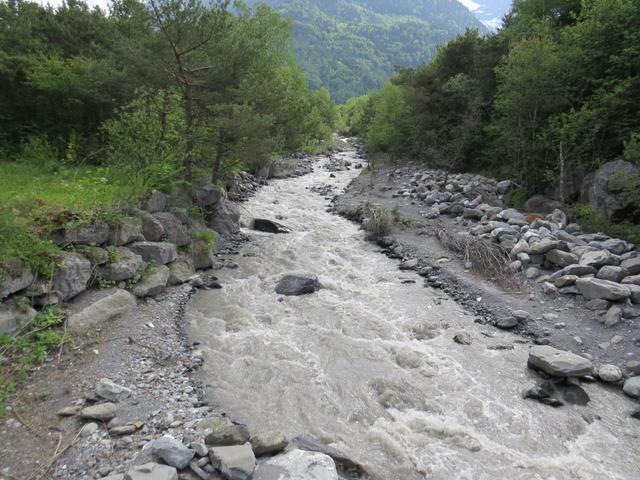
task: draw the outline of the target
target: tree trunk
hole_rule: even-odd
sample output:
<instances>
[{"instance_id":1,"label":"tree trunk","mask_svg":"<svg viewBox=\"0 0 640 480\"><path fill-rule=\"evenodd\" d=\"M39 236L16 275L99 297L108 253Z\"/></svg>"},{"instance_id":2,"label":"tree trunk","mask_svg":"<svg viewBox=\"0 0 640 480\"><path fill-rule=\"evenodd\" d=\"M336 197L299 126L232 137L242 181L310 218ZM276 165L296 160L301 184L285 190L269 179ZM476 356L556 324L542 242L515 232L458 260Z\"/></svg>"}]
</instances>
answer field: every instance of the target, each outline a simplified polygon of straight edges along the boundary
<instances>
[{"instance_id":1,"label":"tree trunk","mask_svg":"<svg viewBox=\"0 0 640 480\"><path fill-rule=\"evenodd\" d=\"M185 114L186 132L185 130L186 138L185 160L184 164L185 170L185 180L189 185L193 179L193 153L195 141L194 142L193 125L194 121L193 116L193 101L191 88L190 84L186 84L184 90L184 102Z\"/></svg>"}]
</instances>

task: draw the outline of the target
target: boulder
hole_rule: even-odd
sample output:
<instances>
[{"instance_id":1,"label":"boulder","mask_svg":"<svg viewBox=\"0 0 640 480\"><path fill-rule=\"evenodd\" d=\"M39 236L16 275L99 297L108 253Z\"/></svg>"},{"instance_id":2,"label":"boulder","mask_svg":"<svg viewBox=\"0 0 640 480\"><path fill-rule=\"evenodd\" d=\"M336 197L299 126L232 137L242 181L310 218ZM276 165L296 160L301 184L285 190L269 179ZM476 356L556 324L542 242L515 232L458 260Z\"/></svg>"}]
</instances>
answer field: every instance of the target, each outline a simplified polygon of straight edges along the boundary
<instances>
[{"instance_id":1,"label":"boulder","mask_svg":"<svg viewBox=\"0 0 640 480\"><path fill-rule=\"evenodd\" d=\"M154 296L162 292L168 283L170 272L169 268L164 265L150 267L151 271L146 274L134 288L132 293L137 297L141 297Z\"/></svg>"},{"instance_id":2,"label":"boulder","mask_svg":"<svg viewBox=\"0 0 640 480\"><path fill-rule=\"evenodd\" d=\"M118 224L111 229L109 237L109 243L115 246L123 246L138 241L144 241L142 218L136 217L124 217L119 220Z\"/></svg>"},{"instance_id":3,"label":"boulder","mask_svg":"<svg viewBox=\"0 0 640 480\"><path fill-rule=\"evenodd\" d=\"M594 210L609 219L623 219L629 212L632 207L632 203L624 193L622 186L623 181L630 182L634 181L640 183L640 169L631 163L623 160L617 160L603 164L593 175L589 175L585 178L582 189L582 200L590 204Z\"/></svg>"},{"instance_id":4,"label":"boulder","mask_svg":"<svg viewBox=\"0 0 640 480\"><path fill-rule=\"evenodd\" d=\"M287 275L278 282L275 289L277 294L289 296L296 296L313 293L321 287L317 276L309 274L305 274L303 275Z\"/></svg>"},{"instance_id":5,"label":"boulder","mask_svg":"<svg viewBox=\"0 0 640 480\"><path fill-rule=\"evenodd\" d=\"M633 398L640 398L640 376L629 377L624 383L623 388L624 393Z\"/></svg>"},{"instance_id":6,"label":"boulder","mask_svg":"<svg viewBox=\"0 0 640 480\"><path fill-rule=\"evenodd\" d=\"M197 191L195 195L195 199L198 205L204 207L208 207L216 205L223 197L222 192L219 187L213 184L209 183L208 184L202 185Z\"/></svg>"},{"instance_id":7,"label":"boulder","mask_svg":"<svg viewBox=\"0 0 640 480\"><path fill-rule=\"evenodd\" d=\"M177 251L176 246L172 243L143 241L145 242L135 242L129 246L130 250L141 256L144 261L153 263L157 265L163 265L175 261L177 257Z\"/></svg>"},{"instance_id":8,"label":"boulder","mask_svg":"<svg viewBox=\"0 0 640 480\"><path fill-rule=\"evenodd\" d=\"M74 332L85 331L92 327L100 326L105 323L113 321L125 316L136 306L136 301L133 295L125 290L114 288L103 290L93 290L87 291L76 298L69 306L69 315L67 319L67 326L70 331Z\"/></svg>"},{"instance_id":9,"label":"boulder","mask_svg":"<svg viewBox=\"0 0 640 480\"><path fill-rule=\"evenodd\" d=\"M597 299L601 299L613 301L624 300L630 297L631 293L628 287L614 282L592 278L581 278L576 281L576 285L582 295L588 300Z\"/></svg>"},{"instance_id":10,"label":"boulder","mask_svg":"<svg viewBox=\"0 0 640 480\"><path fill-rule=\"evenodd\" d=\"M109 262L109 252L107 249L95 246L88 246L77 246L74 250L89 260L91 264L94 268L98 266L103 265Z\"/></svg>"},{"instance_id":11,"label":"boulder","mask_svg":"<svg viewBox=\"0 0 640 480\"><path fill-rule=\"evenodd\" d=\"M596 278L610 281L619 283L626 277L630 274L628 271L622 267L610 265L602 266L596 275Z\"/></svg>"},{"instance_id":12,"label":"boulder","mask_svg":"<svg viewBox=\"0 0 640 480\"><path fill-rule=\"evenodd\" d=\"M599 249L603 249L607 250L616 255L622 255L627 252L630 248L630 244L624 240L618 239L608 239L608 240L597 242L599 241L590 242L590 245L595 247Z\"/></svg>"},{"instance_id":13,"label":"boulder","mask_svg":"<svg viewBox=\"0 0 640 480\"><path fill-rule=\"evenodd\" d=\"M560 209L563 205L559 202L551 199L542 195L534 195L527 200L524 205L524 210L527 212L543 214L548 214L552 212L556 209Z\"/></svg>"},{"instance_id":14,"label":"boulder","mask_svg":"<svg viewBox=\"0 0 640 480\"><path fill-rule=\"evenodd\" d=\"M8 258L1 261L0 266L0 301L12 294L20 291L28 287L34 280L34 276L31 270L22 260L15 258Z\"/></svg>"},{"instance_id":15,"label":"boulder","mask_svg":"<svg viewBox=\"0 0 640 480\"><path fill-rule=\"evenodd\" d=\"M575 284L579 277L578 277L574 275L563 275L563 276L556 278L553 283L558 288L563 288L568 286L575 285Z\"/></svg>"},{"instance_id":16,"label":"boulder","mask_svg":"<svg viewBox=\"0 0 640 480\"><path fill-rule=\"evenodd\" d=\"M118 247L113 250L113 261L104 265L99 268L99 273L105 280L117 282L128 280L138 276L144 269L146 265L142 257L128 248L124 247Z\"/></svg>"},{"instance_id":17,"label":"boulder","mask_svg":"<svg viewBox=\"0 0 640 480\"><path fill-rule=\"evenodd\" d=\"M528 367L541 370L550 375L562 377L578 377L592 374L593 365L591 361L585 358L575 354L548 346L534 346L529 351Z\"/></svg>"},{"instance_id":18,"label":"boulder","mask_svg":"<svg viewBox=\"0 0 640 480\"><path fill-rule=\"evenodd\" d=\"M566 213L560 209L554 209L553 212L546 217L549 221L561 227L561 228L566 226L568 222L568 218Z\"/></svg>"},{"instance_id":19,"label":"boulder","mask_svg":"<svg viewBox=\"0 0 640 480\"><path fill-rule=\"evenodd\" d=\"M288 444L286 437L281 432L263 432L251 436L250 442L252 446L255 455L258 456L278 453L284 450Z\"/></svg>"},{"instance_id":20,"label":"boulder","mask_svg":"<svg viewBox=\"0 0 640 480\"><path fill-rule=\"evenodd\" d=\"M205 437L205 442L207 445L220 446L239 445L248 442L250 437L246 426L233 423L229 418L224 416L214 415L201 420L197 426L197 430L203 433Z\"/></svg>"},{"instance_id":21,"label":"boulder","mask_svg":"<svg viewBox=\"0 0 640 480\"><path fill-rule=\"evenodd\" d=\"M179 247L188 245L190 242L190 237L186 228L173 213L165 212L154 213L153 216L162 226L166 236L166 240L173 243Z\"/></svg>"},{"instance_id":22,"label":"boulder","mask_svg":"<svg viewBox=\"0 0 640 480\"><path fill-rule=\"evenodd\" d=\"M332 458L338 468L347 471L351 474L364 476L364 471L361 465L352 460L342 452L321 442L311 435L302 435L290 441L290 448L292 449L296 448L302 450L322 453Z\"/></svg>"},{"instance_id":23,"label":"boulder","mask_svg":"<svg viewBox=\"0 0 640 480\"><path fill-rule=\"evenodd\" d=\"M147 211L150 213L155 213L164 211L166 207L168 199L168 195L156 190L152 190L147 199L142 202L142 209Z\"/></svg>"},{"instance_id":24,"label":"boulder","mask_svg":"<svg viewBox=\"0 0 640 480\"><path fill-rule=\"evenodd\" d=\"M563 268L578 263L579 259L577 255L557 249L553 249L546 253L545 257L548 262L559 267Z\"/></svg>"},{"instance_id":25,"label":"boulder","mask_svg":"<svg viewBox=\"0 0 640 480\"><path fill-rule=\"evenodd\" d=\"M86 245L100 245L106 243L109 237L109 226L104 220L95 220L94 221L86 222L71 226L61 231L56 233L52 236L52 240L60 246L77 245L83 244Z\"/></svg>"},{"instance_id":26,"label":"boulder","mask_svg":"<svg viewBox=\"0 0 640 480\"><path fill-rule=\"evenodd\" d=\"M194 268L198 270L211 268L214 263L213 251L209 243L201 239L194 239L191 246L191 256Z\"/></svg>"},{"instance_id":27,"label":"boulder","mask_svg":"<svg viewBox=\"0 0 640 480\"><path fill-rule=\"evenodd\" d=\"M195 271L191 257L180 254L179 255L178 259L170 264L169 265L170 273L168 283L170 285L179 285L187 282L195 275Z\"/></svg>"},{"instance_id":28,"label":"boulder","mask_svg":"<svg viewBox=\"0 0 640 480\"><path fill-rule=\"evenodd\" d=\"M591 266L585 265L573 264L563 268L563 269L558 272L558 276L569 275L574 275L579 277L588 275L592 275L596 273L597 269Z\"/></svg>"},{"instance_id":29,"label":"boulder","mask_svg":"<svg viewBox=\"0 0 640 480\"><path fill-rule=\"evenodd\" d=\"M214 447L209 450L209 457L212 465L220 471L225 479L230 480L247 480L251 478L256 465L256 460L250 442L242 445L226 446Z\"/></svg>"},{"instance_id":30,"label":"boulder","mask_svg":"<svg viewBox=\"0 0 640 480\"><path fill-rule=\"evenodd\" d=\"M240 231L240 213L236 206L231 202L226 199L222 198L217 205L216 211L216 215L209 226L219 234L223 236L227 236L236 233Z\"/></svg>"},{"instance_id":31,"label":"boulder","mask_svg":"<svg viewBox=\"0 0 640 480\"><path fill-rule=\"evenodd\" d=\"M151 442L151 449L153 456L159 458L166 464L180 470L185 469L189 464L195 455L195 451L187 447L170 435L166 435Z\"/></svg>"},{"instance_id":32,"label":"boulder","mask_svg":"<svg viewBox=\"0 0 640 480\"><path fill-rule=\"evenodd\" d=\"M497 183L496 188L497 193L501 195L506 194L513 186L513 182L510 180L505 180Z\"/></svg>"},{"instance_id":33,"label":"boulder","mask_svg":"<svg viewBox=\"0 0 640 480\"><path fill-rule=\"evenodd\" d=\"M640 304L640 285L631 284L627 284L629 285L626 285L629 289L631 293L630 298L631 303L636 304Z\"/></svg>"},{"instance_id":34,"label":"boulder","mask_svg":"<svg viewBox=\"0 0 640 480\"><path fill-rule=\"evenodd\" d=\"M52 281L53 289L57 296L62 301L69 300L85 290L88 282L91 276L91 264L89 260L79 254L72 252L63 252L56 257L56 264L53 275Z\"/></svg>"},{"instance_id":35,"label":"boulder","mask_svg":"<svg viewBox=\"0 0 640 480\"><path fill-rule=\"evenodd\" d=\"M27 303L23 304L15 301L16 300L10 300L0 304L0 334L10 335L17 332L23 327L31 322L35 319L37 312Z\"/></svg>"},{"instance_id":36,"label":"boulder","mask_svg":"<svg viewBox=\"0 0 640 480\"><path fill-rule=\"evenodd\" d=\"M251 228L254 230L270 233L278 234L282 234L291 233L291 229L277 222L266 219L254 219Z\"/></svg>"},{"instance_id":37,"label":"boulder","mask_svg":"<svg viewBox=\"0 0 640 480\"><path fill-rule=\"evenodd\" d=\"M143 465L131 467L124 476L124 480L178 480L178 474L175 467L153 463L148 463Z\"/></svg>"},{"instance_id":38,"label":"boulder","mask_svg":"<svg viewBox=\"0 0 640 480\"><path fill-rule=\"evenodd\" d=\"M636 275L640 274L640 256L631 258L625 260L621 262L620 266L626 269L632 275Z\"/></svg>"},{"instance_id":39,"label":"boulder","mask_svg":"<svg viewBox=\"0 0 640 480\"><path fill-rule=\"evenodd\" d=\"M136 212L141 219L142 223L142 232L145 240L155 242L161 241L165 236L165 231L160 221L155 218L151 213L141 210Z\"/></svg>"},{"instance_id":40,"label":"boulder","mask_svg":"<svg viewBox=\"0 0 640 480\"><path fill-rule=\"evenodd\" d=\"M321 453L294 449L284 454L273 457L258 465L252 478L254 480L339 480L335 464L331 457Z\"/></svg>"},{"instance_id":41,"label":"boulder","mask_svg":"<svg viewBox=\"0 0 640 480\"><path fill-rule=\"evenodd\" d=\"M615 266L620 264L620 258L607 250L598 250L596 251L588 251L582 254L580 259L579 264L585 266L590 266L595 268L599 268L607 265L611 265Z\"/></svg>"}]
</instances>

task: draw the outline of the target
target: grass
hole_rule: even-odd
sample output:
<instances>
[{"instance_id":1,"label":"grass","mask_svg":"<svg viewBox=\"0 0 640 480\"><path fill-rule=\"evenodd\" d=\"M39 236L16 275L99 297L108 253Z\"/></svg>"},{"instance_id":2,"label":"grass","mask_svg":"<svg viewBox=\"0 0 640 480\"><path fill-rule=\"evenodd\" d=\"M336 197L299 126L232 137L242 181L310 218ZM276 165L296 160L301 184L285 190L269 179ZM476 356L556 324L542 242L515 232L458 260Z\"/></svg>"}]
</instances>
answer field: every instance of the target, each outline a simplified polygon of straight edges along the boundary
<instances>
[{"instance_id":1,"label":"grass","mask_svg":"<svg viewBox=\"0 0 640 480\"><path fill-rule=\"evenodd\" d=\"M387 235L391 232L393 221L392 217L386 209L379 205L369 202L365 202L362 206L362 227L367 232L369 237L375 239L383 237Z\"/></svg>"},{"instance_id":2,"label":"grass","mask_svg":"<svg viewBox=\"0 0 640 480\"><path fill-rule=\"evenodd\" d=\"M587 231L604 233L614 238L620 238L640 246L640 225L630 221L614 222L598 215L589 205L583 204L577 204L567 209L567 212L572 219L578 223Z\"/></svg>"},{"instance_id":3,"label":"grass","mask_svg":"<svg viewBox=\"0 0 640 480\"><path fill-rule=\"evenodd\" d=\"M16 386L19 382L26 379L32 369L36 366L50 353L60 348L67 338L62 327L65 320L65 312L55 307L49 307L38 314L32 324L28 325L26 329L15 336L0 335L0 418L4 415L6 408L6 402L9 396L15 392Z\"/></svg>"}]
</instances>

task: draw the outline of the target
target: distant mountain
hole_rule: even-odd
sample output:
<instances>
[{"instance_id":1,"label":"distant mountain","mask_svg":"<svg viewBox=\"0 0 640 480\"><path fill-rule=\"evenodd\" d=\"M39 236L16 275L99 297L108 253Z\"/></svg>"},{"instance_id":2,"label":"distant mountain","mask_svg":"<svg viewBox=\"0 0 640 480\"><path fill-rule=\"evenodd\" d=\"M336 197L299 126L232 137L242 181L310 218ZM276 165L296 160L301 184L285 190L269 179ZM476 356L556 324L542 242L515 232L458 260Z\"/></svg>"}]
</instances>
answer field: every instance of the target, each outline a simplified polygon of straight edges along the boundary
<instances>
[{"instance_id":1,"label":"distant mountain","mask_svg":"<svg viewBox=\"0 0 640 480\"><path fill-rule=\"evenodd\" d=\"M412 67L428 62L439 46L471 27L485 32L483 24L457 0L249 0L249 4L268 3L293 21L296 55L310 82L311 88L328 87L337 102L377 89L394 74L395 67Z\"/></svg>"},{"instance_id":2,"label":"distant mountain","mask_svg":"<svg viewBox=\"0 0 640 480\"><path fill-rule=\"evenodd\" d=\"M458 0L479 18L485 26L491 30L497 30L501 25L503 17L510 11L513 1L514 0Z\"/></svg>"}]
</instances>

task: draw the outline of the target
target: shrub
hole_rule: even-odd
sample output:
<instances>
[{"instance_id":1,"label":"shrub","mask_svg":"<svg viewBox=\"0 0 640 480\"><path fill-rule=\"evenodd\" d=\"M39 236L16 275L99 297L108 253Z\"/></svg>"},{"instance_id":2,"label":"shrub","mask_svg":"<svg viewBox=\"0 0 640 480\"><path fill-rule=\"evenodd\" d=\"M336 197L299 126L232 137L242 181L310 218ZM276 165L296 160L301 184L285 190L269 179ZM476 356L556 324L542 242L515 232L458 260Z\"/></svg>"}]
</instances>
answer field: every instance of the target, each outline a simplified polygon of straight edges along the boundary
<instances>
[{"instance_id":1,"label":"shrub","mask_svg":"<svg viewBox=\"0 0 640 480\"><path fill-rule=\"evenodd\" d=\"M370 238L379 238L389 234L392 228L393 222L392 218L388 211L381 206L369 202L365 202L362 207L362 228L368 233Z\"/></svg>"}]
</instances>

